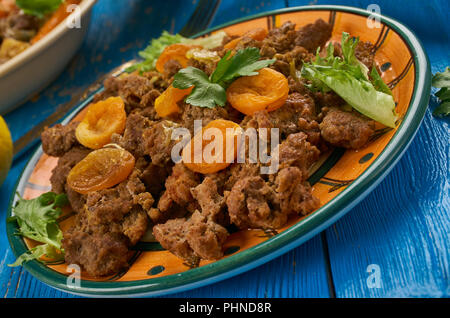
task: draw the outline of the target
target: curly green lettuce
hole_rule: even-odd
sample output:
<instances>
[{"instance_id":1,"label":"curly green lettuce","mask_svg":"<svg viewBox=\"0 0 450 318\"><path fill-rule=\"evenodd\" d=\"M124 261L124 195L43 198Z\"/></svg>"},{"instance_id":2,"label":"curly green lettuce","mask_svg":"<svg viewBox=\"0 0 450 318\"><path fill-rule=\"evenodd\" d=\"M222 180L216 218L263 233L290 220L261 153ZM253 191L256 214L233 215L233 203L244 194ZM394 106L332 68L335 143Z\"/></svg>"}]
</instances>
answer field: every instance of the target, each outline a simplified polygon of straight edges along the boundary
<instances>
[{"instance_id":1,"label":"curly green lettuce","mask_svg":"<svg viewBox=\"0 0 450 318\"><path fill-rule=\"evenodd\" d=\"M27 237L42 244L31 249L20 256L14 263L9 265L12 267L19 266L28 261L36 259L39 260L43 255L54 260L62 260L63 256L61 244L63 234L59 227L57 220L60 216L62 212L61 208L67 205L68 201L65 194L58 194L48 192L34 199L28 200L20 198L13 209L14 215L8 219L8 222L17 222L18 228L16 235Z\"/></svg>"},{"instance_id":2,"label":"curly green lettuce","mask_svg":"<svg viewBox=\"0 0 450 318\"><path fill-rule=\"evenodd\" d=\"M334 56L334 47L331 43L327 48L327 56L323 58L319 56L319 50L317 51L316 58L312 63L304 63L301 72L301 76L311 82L309 88L314 91L320 90L325 92L332 90L343 99L352 107L359 112L370 118L387 126L394 128L396 124L397 116L395 109L396 106L390 89L383 81L375 68L371 69L370 78L368 68L355 57L355 50L359 40L358 38L350 38L349 34L344 32L342 38L341 42L343 57Z\"/></svg>"},{"instance_id":3,"label":"curly green lettuce","mask_svg":"<svg viewBox=\"0 0 450 318\"><path fill-rule=\"evenodd\" d=\"M150 44L142 51L139 52L139 56L145 60L126 69L127 72L139 71L141 73L150 71L155 69L156 62L159 57L165 48L171 44L182 43L186 44L199 45L206 49L211 49L220 46L226 34L223 30L207 37L196 39L192 39L186 38L178 34L173 35L166 31L163 31L160 37L156 39L152 39Z\"/></svg>"}]
</instances>

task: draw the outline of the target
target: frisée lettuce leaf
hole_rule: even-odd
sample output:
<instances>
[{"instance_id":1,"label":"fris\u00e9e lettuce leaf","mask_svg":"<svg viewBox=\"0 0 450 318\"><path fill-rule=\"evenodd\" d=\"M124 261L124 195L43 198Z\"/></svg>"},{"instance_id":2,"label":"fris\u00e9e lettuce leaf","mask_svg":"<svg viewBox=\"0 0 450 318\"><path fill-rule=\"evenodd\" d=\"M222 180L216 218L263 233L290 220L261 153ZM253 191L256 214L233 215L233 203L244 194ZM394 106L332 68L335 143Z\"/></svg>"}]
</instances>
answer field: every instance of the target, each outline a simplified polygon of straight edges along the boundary
<instances>
[{"instance_id":1,"label":"fris\u00e9e lettuce leaf","mask_svg":"<svg viewBox=\"0 0 450 318\"><path fill-rule=\"evenodd\" d=\"M394 128L397 119L397 115L395 109L395 103L390 89L382 80L376 69L374 67L369 75L369 69L355 57L355 50L359 40L358 38L351 38L348 33L343 32L341 44L343 57L334 56L334 46L330 43L327 48L327 55L323 59L319 54L318 48L315 61L308 63L304 63L301 72L301 76L311 82L308 86L312 91L321 91L326 92L332 90L337 94L356 110L368 117L389 127Z\"/></svg>"},{"instance_id":2,"label":"fris\u00e9e lettuce leaf","mask_svg":"<svg viewBox=\"0 0 450 318\"><path fill-rule=\"evenodd\" d=\"M8 266L19 266L23 263L35 259L39 260L43 255L54 260L60 260L64 258L61 243L63 234L59 227L57 221L63 211L60 209L68 204L68 200L65 194L57 194L49 192L43 194L35 199L27 200L20 198L13 209L14 215L8 219L8 222L17 222L18 228L17 235L26 237L44 244L34 247L17 258L16 262Z\"/></svg>"}]
</instances>

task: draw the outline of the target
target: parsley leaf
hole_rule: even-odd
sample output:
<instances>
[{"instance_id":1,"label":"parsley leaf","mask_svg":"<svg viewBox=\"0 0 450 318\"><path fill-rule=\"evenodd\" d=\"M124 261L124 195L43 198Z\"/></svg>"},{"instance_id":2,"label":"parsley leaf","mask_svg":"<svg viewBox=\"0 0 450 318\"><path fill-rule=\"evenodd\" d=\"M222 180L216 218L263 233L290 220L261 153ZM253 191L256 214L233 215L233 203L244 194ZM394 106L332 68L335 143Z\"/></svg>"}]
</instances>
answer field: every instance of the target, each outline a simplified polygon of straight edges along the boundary
<instances>
[{"instance_id":1,"label":"parsley leaf","mask_svg":"<svg viewBox=\"0 0 450 318\"><path fill-rule=\"evenodd\" d=\"M62 254L57 252L61 249L61 243L63 234L58 225L57 220L62 212L60 208L68 204L67 195L48 192L34 199L28 200L20 198L13 210L14 216L8 219L8 222L16 221L19 228L17 234L29 238L38 242L43 243L43 245L39 245L20 256L12 266L18 266L27 261L40 258L45 255L51 258L62 257Z\"/></svg>"},{"instance_id":2,"label":"parsley leaf","mask_svg":"<svg viewBox=\"0 0 450 318\"><path fill-rule=\"evenodd\" d=\"M174 77L173 87L184 89L194 86L191 94L187 97L186 102L194 106L213 108L217 105L224 106L226 101L226 93L223 87L216 83L211 82L205 73L199 69L194 67L188 67L179 71Z\"/></svg>"},{"instance_id":3,"label":"parsley leaf","mask_svg":"<svg viewBox=\"0 0 450 318\"><path fill-rule=\"evenodd\" d=\"M259 74L255 71L274 63L276 59L264 60L260 60L260 53L258 48L249 47L242 50L238 50L235 55L230 58L231 51L228 51L224 57L219 62L214 72L211 76L211 81L218 83L228 83L237 77L244 76L251 76Z\"/></svg>"},{"instance_id":4,"label":"parsley leaf","mask_svg":"<svg viewBox=\"0 0 450 318\"><path fill-rule=\"evenodd\" d=\"M43 18L46 14L51 13L58 9L58 7L62 4L63 0L16 0L16 5L26 13L26 14L36 16L39 18Z\"/></svg>"},{"instance_id":5,"label":"parsley leaf","mask_svg":"<svg viewBox=\"0 0 450 318\"><path fill-rule=\"evenodd\" d=\"M438 117L442 117L450 115L450 68L446 67L445 71L441 73L436 73L433 77L432 82L432 86L436 88L440 88L441 89L434 95L441 100L441 104L433 111L433 115Z\"/></svg>"},{"instance_id":6,"label":"parsley leaf","mask_svg":"<svg viewBox=\"0 0 450 318\"><path fill-rule=\"evenodd\" d=\"M275 62L275 59L267 60L260 60L260 56L259 49L255 48L245 48L236 52L232 57L229 50L223 58L219 61L215 70L209 78L202 70L194 67L188 67L181 70L174 76L174 80L172 84L175 88L184 89L194 86L192 91L187 98L185 102L195 106L213 108L217 105L224 106L226 102L226 89L231 82L238 77L245 76L251 76L259 74L256 71L269 65Z\"/></svg>"}]
</instances>

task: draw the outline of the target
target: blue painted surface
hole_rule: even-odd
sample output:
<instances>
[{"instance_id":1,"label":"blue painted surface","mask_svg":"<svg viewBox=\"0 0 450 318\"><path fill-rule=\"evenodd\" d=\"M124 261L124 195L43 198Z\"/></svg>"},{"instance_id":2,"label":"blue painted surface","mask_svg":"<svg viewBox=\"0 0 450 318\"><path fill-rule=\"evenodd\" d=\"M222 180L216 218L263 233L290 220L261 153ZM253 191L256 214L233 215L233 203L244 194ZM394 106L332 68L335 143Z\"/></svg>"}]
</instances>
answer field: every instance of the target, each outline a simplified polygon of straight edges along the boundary
<instances>
[{"instance_id":1,"label":"blue painted surface","mask_svg":"<svg viewBox=\"0 0 450 318\"><path fill-rule=\"evenodd\" d=\"M330 287L334 289L337 297L449 297L450 256L449 143L449 120L439 120L431 116L431 111L437 104L433 99L423 123L410 147L398 164L383 182L364 200L326 232L332 280L327 280L326 255L319 235L289 253L253 270L222 282L176 295L182 297L330 297ZM69 101L74 92L84 88L114 67L134 57L150 38L157 36L164 29L177 31L185 24L193 10L195 1L151 1L141 0L125 1L99 0L94 9L89 32L82 48L61 76L36 98L5 117L15 140L54 111L59 104ZM433 73L444 69L450 62L449 25L449 3L445 0L423 1L378 1L382 13L397 19L411 28L423 42L431 61ZM14 262L4 231L0 231L0 297L74 297L44 285L19 268L11 269L5 265ZM221 4L212 25L216 25L244 16L288 6L315 4L341 4L366 8L373 0L320 1L288 0L257 1L253 0L237 1L225 0ZM4 228L5 216L11 192L30 154L14 163L7 179L0 189L0 228ZM374 264L380 271L381 288L369 288L367 267Z\"/></svg>"}]
</instances>

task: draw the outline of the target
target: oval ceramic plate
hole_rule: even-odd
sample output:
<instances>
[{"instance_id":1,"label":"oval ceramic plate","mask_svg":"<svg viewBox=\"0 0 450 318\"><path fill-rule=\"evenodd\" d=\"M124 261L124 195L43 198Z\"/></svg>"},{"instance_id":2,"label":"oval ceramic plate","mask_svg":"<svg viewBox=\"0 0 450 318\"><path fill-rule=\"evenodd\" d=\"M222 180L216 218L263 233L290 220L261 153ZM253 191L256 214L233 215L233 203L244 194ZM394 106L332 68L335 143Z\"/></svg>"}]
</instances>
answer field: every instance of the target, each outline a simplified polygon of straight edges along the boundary
<instances>
[{"instance_id":1,"label":"oval ceramic plate","mask_svg":"<svg viewBox=\"0 0 450 318\"><path fill-rule=\"evenodd\" d=\"M68 275L66 264L44 265L36 260L23 265L36 278L53 287L73 293L92 296L158 295L190 289L219 281L258 266L294 248L326 228L342 216L373 189L394 166L413 138L421 122L428 104L430 89L430 70L427 57L419 41L411 31L395 20L380 15L380 27L369 28L367 22L368 12L360 9L338 6L308 6L275 11L232 22L201 34L207 34L222 29L231 34L241 34L254 27L274 28L289 20L301 27L320 18L333 24L332 40L339 40L343 31L359 36L362 41L373 42L376 62L382 72L383 79L392 89L401 121L397 128L392 130L380 129L366 148L356 151L336 149L310 178L314 195L320 199L322 207L306 217L292 218L285 227L277 232L265 232L258 230L240 231L232 234L226 242L224 258L214 262L203 260L198 268L192 268L170 253L162 249L158 243L138 242L128 270L111 277L100 280L82 275L81 286L73 288L66 284ZM44 155L40 146L31 158L18 183L17 191L28 200L50 190L50 174L58 159ZM31 244L14 235L16 224L7 223L7 233L15 256L24 253ZM83 115L82 111L93 97L85 101L65 119L65 123ZM60 223L63 228L69 226L71 217ZM18 198L14 196L11 201L11 207Z\"/></svg>"}]
</instances>

